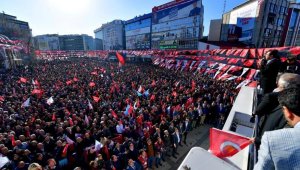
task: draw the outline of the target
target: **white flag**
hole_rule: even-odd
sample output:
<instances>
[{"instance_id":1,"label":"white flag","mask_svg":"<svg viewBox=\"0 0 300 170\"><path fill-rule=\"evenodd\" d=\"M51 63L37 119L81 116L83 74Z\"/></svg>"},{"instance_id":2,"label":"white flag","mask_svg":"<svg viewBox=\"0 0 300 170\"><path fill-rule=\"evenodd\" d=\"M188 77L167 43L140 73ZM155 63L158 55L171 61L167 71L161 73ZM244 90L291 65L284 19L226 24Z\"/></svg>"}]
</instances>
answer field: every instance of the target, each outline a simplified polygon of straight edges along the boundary
<instances>
[{"instance_id":1,"label":"white flag","mask_svg":"<svg viewBox=\"0 0 300 170\"><path fill-rule=\"evenodd\" d=\"M30 98L28 98L22 105L22 107L29 107L30 105Z\"/></svg>"},{"instance_id":2,"label":"white flag","mask_svg":"<svg viewBox=\"0 0 300 170\"><path fill-rule=\"evenodd\" d=\"M50 105L53 103L54 103L53 97L52 96L48 99L47 100L47 104Z\"/></svg>"},{"instance_id":3,"label":"white flag","mask_svg":"<svg viewBox=\"0 0 300 170\"><path fill-rule=\"evenodd\" d=\"M102 143L98 142L100 141L95 140L95 148L98 152L103 146Z\"/></svg>"},{"instance_id":4,"label":"white flag","mask_svg":"<svg viewBox=\"0 0 300 170\"><path fill-rule=\"evenodd\" d=\"M85 121L86 125L89 125L89 120L86 114L85 117Z\"/></svg>"},{"instance_id":5,"label":"white flag","mask_svg":"<svg viewBox=\"0 0 300 170\"><path fill-rule=\"evenodd\" d=\"M90 102L88 98L88 106L91 111L93 108L92 104Z\"/></svg>"},{"instance_id":6,"label":"white flag","mask_svg":"<svg viewBox=\"0 0 300 170\"><path fill-rule=\"evenodd\" d=\"M64 135L64 137L67 143L70 144L74 144L74 141L71 139L66 135Z\"/></svg>"}]
</instances>

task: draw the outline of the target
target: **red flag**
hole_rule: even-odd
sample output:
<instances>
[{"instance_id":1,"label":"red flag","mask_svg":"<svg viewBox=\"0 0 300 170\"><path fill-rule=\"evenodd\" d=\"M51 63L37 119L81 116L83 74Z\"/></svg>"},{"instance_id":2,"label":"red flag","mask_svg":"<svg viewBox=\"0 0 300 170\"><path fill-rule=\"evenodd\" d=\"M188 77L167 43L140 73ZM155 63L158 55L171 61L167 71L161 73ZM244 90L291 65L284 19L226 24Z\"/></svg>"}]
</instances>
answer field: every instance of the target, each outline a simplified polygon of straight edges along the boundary
<instances>
[{"instance_id":1,"label":"red flag","mask_svg":"<svg viewBox=\"0 0 300 170\"><path fill-rule=\"evenodd\" d=\"M153 93L150 98L150 101L154 101L155 99L155 95Z\"/></svg>"},{"instance_id":2,"label":"red flag","mask_svg":"<svg viewBox=\"0 0 300 170\"><path fill-rule=\"evenodd\" d=\"M14 136L11 136L11 138L12 146L16 146L16 144Z\"/></svg>"},{"instance_id":3,"label":"red flag","mask_svg":"<svg viewBox=\"0 0 300 170\"><path fill-rule=\"evenodd\" d=\"M175 97L177 97L177 92L175 91L173 91L172 95Z\"/></svg>"},{"instance_id":4,"label":"red flag","mask_svg":"<svg viewBox=\"0 0 300 170\"><path fill-rule=\"evenodd\" d=\"M52 115L52 121L55 121L56 120L56 116L54 112Z\"/></svg>"},{"instance_id":5,"label":"red flag","mask_svg":"<svg viewBox=\"0 0 300 170\"><path fill-rule=\"evenodd\" d=\"M72 120L72 118L69 118L69 125L71 126L75 125L74 124Z\"/></svg>"},{"instance_id":6,"label":"red flag","mask_svg":"<svg viewBox=\"0 0 300 170\"><path fill-rule=\"evenodd\" d=\"M0 96L0 100L2 103L5 99L3 96Z\"/></svg>"},{"instance_id":7,"label":"red flag","mask_svg":"<svg viewBox=\"0 0 300 170\"><path fill-rule=\"evenodd\" d=\"M64 148L62 153L65 155L67 152L69 144L66 144Z\"/></svg>"},{"instance_id":8,"label":"red flag","mask_svg":"<svg viewBox=\"0 0 300 170\"><path fill-rule=\"evenodd\" d=\"M27 81L27 79L22 77L21 76L19 81L23 83L26 83Z\"/></svg>"},{"instance_id":9,"label":"red flag","mask_svg":"<svg viewBox=\"0 0 300 170\"><path fill-rule=\"evenodd\" d=\"M94 71L90 73L93 75L97 75L97 73L98 72Z\"/></svg>"},{"instance_id":10,"label":"red flag","mask_svg":"<svg viewBox=\"0 0 300 170\"><path fill-rule=\"evenodd\" d=\"M90 87L94 87L95 85L95 83L94 82L90 82L89 85Z\"/></svg>"},{"instance_id":11,"label":"red flag","mask_svg":"<svg viewBox=\"0 0 300 170\"><path fill-rule=\"evenodd\" d=\"M65 83L68 85L70 85L72 82L72 80L70 80Z\"/></svg>"},{"instance_id":12,"label":"red flag","mask_svg":"<svg viewBox=\"0 0 300 170\"><path fill-rule=\"evenodd\" d=\"M75 77L73 79L74 82L77 82L79 79Z\"/></svg>"},{"instance_id":13,"label":"red flag","mask_svg":"<svg viewBox=\"0 0 300 170\"><path fill-rule=\"evenodd\" d=\"M65 111L68 116L72 115L71 114L70 112L66 107Z\"/></svg>"},{"instance_id":14,"label":"red flag","mask_svg":"<svg viewBox=\"0 0 300 170\"><path fill-rule=\"evenodd\" d=\"M247 85L247 86L256 88L258 83L256 82L258 81L252 81L252 82Z\"/></svg>"},{"instance_id":15,"label":"red flag","mask_svg":"<svg viewBox=\"0 0 300 170\"><path fill-rule=\"evenodd\" d=\"M32 92L32 94L41 94L42 92L42 90L38 89L34 89Z\"/></svg>"},{"instance_id":16,"label":"red flag","mask_svg":"<svg viewBox=\"0 0 300 170\"><path fill-rule=\"evenodd\" d=\"M114 110L111 109L111 113L113 117L117 119L118 117Z\"/></svg>"},{"instance_id":17,"label":"red flag","mask_svg":"<svg viewBox=\"0 0 300 170\"><path fill-rule=\"evenodd\" d=\"M94 96L93 95L93 99L96 103L97 102L100 100L100 97Z\"/></svg>"},{"instance_id":18,"label":"red flag","mask_svg":"<svg viewBox=\"0 0 300 170\"><path fill-rule=\"evenodd\" d=\"M241 150L248 146L251 142L249 138L241 136L231 133L220 130L219 129L211 128L210 131L210 146L209 150L215 155L222 158L225 157L229 157L234 155Z\"/></svg>"},{"instance_id":19,"label":"red flag","mask_svg":"<svg viewBox=\"0 0 300 170\"><path fill-rule=\"evenodd\" d=\"M120 63L122 64L120 65L124 65L125 63L125 59L124 58L120 53L116 52L116 56L119 62Z\"/></svg>"},{"instance_id":20,"label":"red flag","mask_svg":"<svg viewBox=\"0 0 300 170\"><path fill-rule=\"evenodd\" d=\"M156 84L155 80L152 80L151 86L153 87L157 85Z\"/></svg>"},{"instance_id":21,"label":"red flag","mask_svg":"<svg viewBox=\"0 0 300 170\"><path fill-rule=\"evenodd\" d=\"M196 83L193 79L192 81L191 85L192 89L192 92L194 90L196 86Z\"/></svg>"}]
</instances>

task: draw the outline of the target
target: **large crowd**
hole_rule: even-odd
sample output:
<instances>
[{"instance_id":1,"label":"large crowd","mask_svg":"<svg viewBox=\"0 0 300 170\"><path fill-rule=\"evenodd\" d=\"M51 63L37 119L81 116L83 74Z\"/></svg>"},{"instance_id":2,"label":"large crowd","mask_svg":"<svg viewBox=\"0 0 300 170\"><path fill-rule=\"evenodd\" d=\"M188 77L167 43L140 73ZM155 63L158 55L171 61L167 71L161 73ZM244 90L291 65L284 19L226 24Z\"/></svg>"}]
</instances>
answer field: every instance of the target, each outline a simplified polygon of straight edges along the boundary
<instances>
[{"instance_id":1,"label":"large crowd","mask_svg":"<svg viewBox=\"0 0 300 170\"><path fill-rule=\"evenodd\" d=\"M2 168L20 170L31 168L36 169L110 169L114 170L125 169L145 169L159 167L167 157L171 156L175 158L181 145L185 144L189 137L189 132L205 123L218 128L222 128L232 106L234 98L238 92L235 88L237 84L233 81L221 81L213 79L205 75L183 71L177 71L160 68L149 63L138 63L132 64L128 63L121 67L117 63L88 58L69 58L64 60L42 61L1 74L0 89L0 153L1 159L7 158L9 162Z\"/></svg>"}]
</instances>

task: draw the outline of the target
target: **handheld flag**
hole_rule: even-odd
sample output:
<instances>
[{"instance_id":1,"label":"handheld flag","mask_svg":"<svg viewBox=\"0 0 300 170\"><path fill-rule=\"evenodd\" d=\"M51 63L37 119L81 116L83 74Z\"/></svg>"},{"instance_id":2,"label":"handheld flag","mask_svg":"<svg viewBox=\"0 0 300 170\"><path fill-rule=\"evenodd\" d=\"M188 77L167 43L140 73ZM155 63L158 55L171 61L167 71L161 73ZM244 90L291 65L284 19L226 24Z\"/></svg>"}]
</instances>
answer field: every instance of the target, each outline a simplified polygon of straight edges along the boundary
<instances>
[{"instance_id":1,"label":"handheld flag","mask_svg":"<svg viewBox=\"0 0 300 170\"><path fill-rule=\"evenodd\" d=\"M103 144L96 140L95 141L95 147L96 151L99 151L103 146Z\"/></svg>"},{"instance_id":2,"label":"handheld flag","mask_svg":"<svg viewBox=\"0 0 300 170\"><path fill-rule=\"evenodd\" d=\"M100 97L94 96L93 95L93 99L96 103L97 102L100 100Z\"/></svg>"},{"instance_id":3,"label":"handheld flag","mask_svg":"<svg viewBox=\"0 0 300 170\"><path fill-rule=\"evenodd\" d=\"M19 79L20 82L25 83L27 82L27 79L23 77L20 77L20 81Z\"/></svg>"},{"instance_id":4,"label":"handheld flag","mask_svg":"<svg viewBox=\"0 0 300 170\"><path fill-rule=\"evenodd\" d=\"M147 98L149 95L149 89L145 91L144 94Z\"/></svg>"},{"instance_id":5,"label":"handheld flag","mask_svg":"<svg viewBox=\"0 0 300 170\"><path fill-rule=\"evenodd\" d=\"M89 120L86 114L85 117L85 121L86 125L89 125Z\"/></svg>"},{"instance_id":6,"label":"handheld flag","mask_svg":"<svg viewBox=\"0 0 300 170\"><path fill-rule=\"evenodd\" d=\"M124 58L120 53L116 52L116 56L120 64L123 65L125 64L125 59Z\"/></svg>"},{"instance_id":7,"label":"handheld flag","mask_svg":"<svg viewBox=\"0 0 300 170\"><path fill-rule=\"evenodd\" d=\"M47 100L47 104L50 105L53 103L54 103L53 97L52 96L48 99Z\"/></svg>"},{"instance_id":8,"label":"handheld flag","mask_svg":"<svg viewBox=\"0 0 300 170\"><path fill-rule=\"evenodd\" d=\"M94 87L95 85L95 83L94 82L90 82L89 85L90 87Z\"/></svg>"},{"instance_id":9,"label":"handheld flag","mask_svg":"<svg viewBox=\"0 0 300 170\"><path fill-rule=\"evenodd\" d=\"M30 105L30 98L28 98L22 105L22 107L29 107Z\"/></svg>"},{"instance_id":10,"label":"handheld flag","mask_svg":"<svg viewBox=\"0 0 300 170\"><path fill-rule=\"evenodd\" d=\"M215 155L220 158L233 156L234 155L249 145L251 142L249 138L220 130L219 129L211 128L210 131L210 146L209 150Z\"/></svg>"},{"instance_id":11,"label":"handheld flag","mask_svg":"<svg viewBox=\"0 0 300 170\"><path fill-rule=\"evenodd\" d=\"M64 137L67 143L70 144L74 144L75 142L66 135L64 135Z\"/></svg>"},{"instance_id":12,"label":"handheld flag","mask_svg":"<svg viewBox=\"0 0 300 170\"><path fill-rule=\"evenodd\" d=\"M91 111L93 108L92 104L90 102L88 98L88 106Z\"/></svg>"},{"instance_id":13,"label":"handheld flag","mask_svg":"<svg viewBox=\"0 0 300 170\"><path fill-rule=\"evenodd\" d=\"M117 119L118 117L114 110L111 109L111 113L113 117Z\"/></svg>"}]
</instances>

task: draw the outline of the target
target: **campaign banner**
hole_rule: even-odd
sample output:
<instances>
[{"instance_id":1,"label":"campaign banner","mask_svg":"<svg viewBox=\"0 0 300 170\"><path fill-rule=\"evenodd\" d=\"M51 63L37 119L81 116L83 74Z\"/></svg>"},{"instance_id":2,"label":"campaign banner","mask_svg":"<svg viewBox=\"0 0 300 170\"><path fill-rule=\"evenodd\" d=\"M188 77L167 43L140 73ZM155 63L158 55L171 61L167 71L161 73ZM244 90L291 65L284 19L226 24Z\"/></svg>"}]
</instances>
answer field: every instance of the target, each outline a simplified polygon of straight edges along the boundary
<instances>
[{"instance_id":1,"label":"campaign banner","mask_svg":"<svg viewBox=\"0 0 300 170\"><path fill-rule=\"evenodd\" d=\"M188 17L200 15L201 11L201 5L202 7L201 1L197 0L189 0L185 1L180 1L177 3L165 7L159 8L161 7L154 7L152 11L153 14L152 19L152 23L155 24L172 20Z\"/></svg>"}]
</instances>

